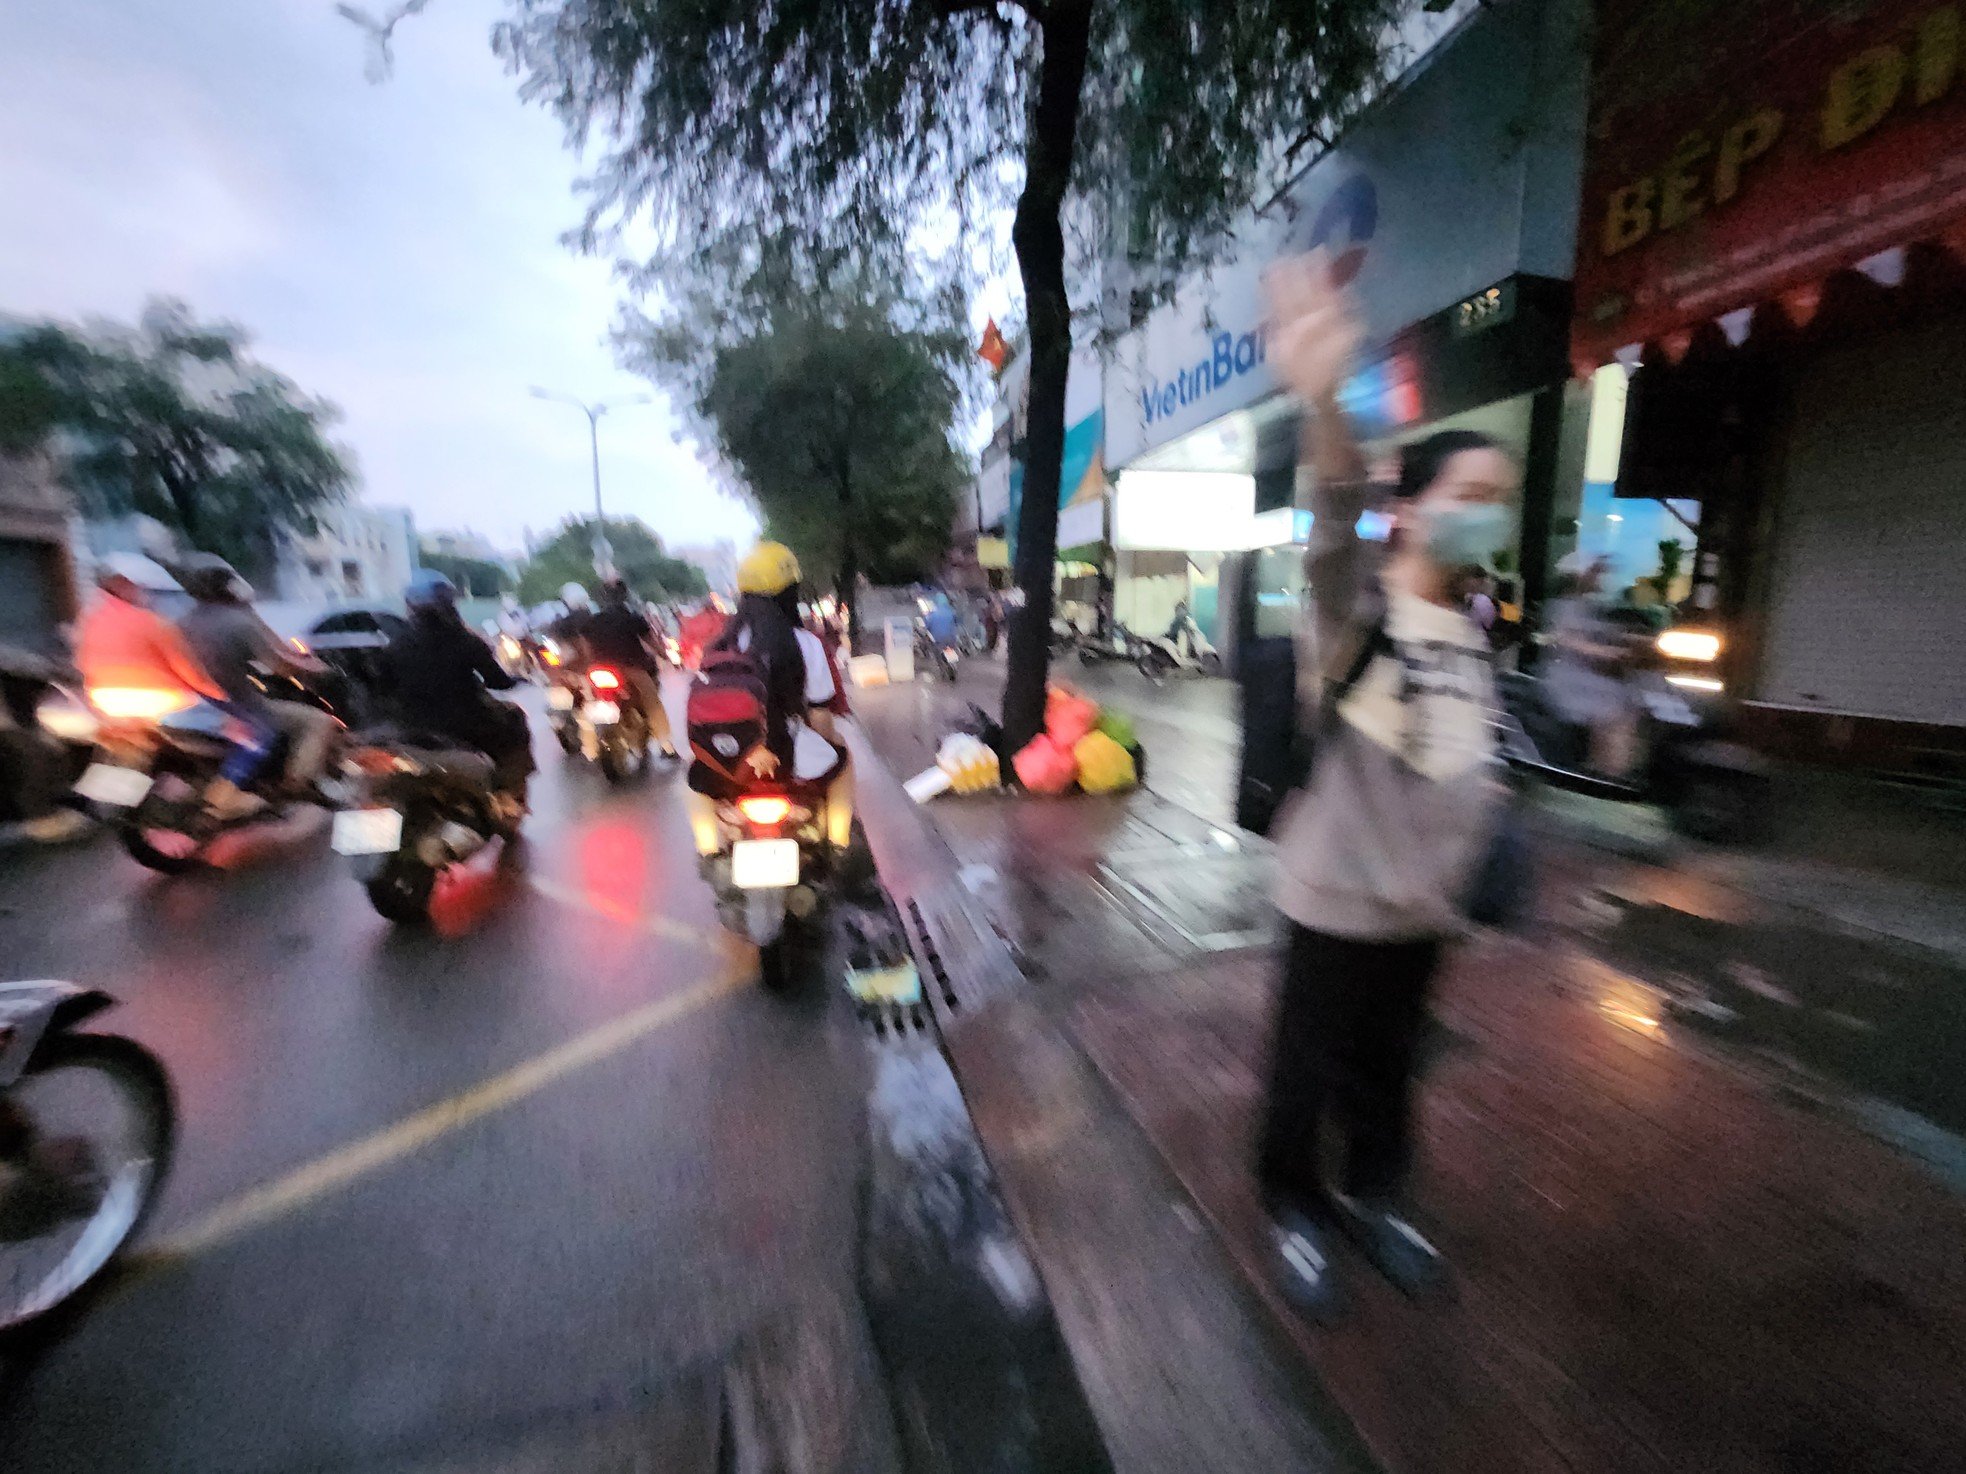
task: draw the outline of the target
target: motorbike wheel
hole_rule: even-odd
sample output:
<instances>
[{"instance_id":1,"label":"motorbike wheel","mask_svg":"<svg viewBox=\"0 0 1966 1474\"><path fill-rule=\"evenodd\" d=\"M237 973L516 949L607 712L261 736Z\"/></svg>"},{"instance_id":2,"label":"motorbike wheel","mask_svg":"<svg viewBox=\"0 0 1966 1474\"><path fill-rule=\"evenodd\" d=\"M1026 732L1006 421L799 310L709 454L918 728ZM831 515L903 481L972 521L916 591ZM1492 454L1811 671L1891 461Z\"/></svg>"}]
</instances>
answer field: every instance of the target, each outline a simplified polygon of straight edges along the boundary
<instances>
[{"instance_id":1,"label":"motorbike wheel","mask_svg":"<svg viewBox=\"0 0 1966 1474\"><path fill-rule=\"evenodd\" d=\"M181 875L201 868L205 862L205 848L211 834L199 831L209 827L201 823L203 817L196 794L184 802L172 802L148 797L116 825L118 837L129 856L147 868L166 875Z\"/></svg>"},{"instance_id":2,"label":"motorbike wheel","mask_svg":"<svg viewBox=\"0 0 1966 1474\"><path fill-rule=\"evenodd\" d=\"M1200 668L1203 675L1211 677L1220 677L1223 673L1223 661L1219 652L1210 650L1200 656Z\"/></svg>"},{"instance_id":3,"label":"motorbike wheel","mask_svg":"<svg viewBox=\"0 0 1966 1474\"><path fill-rule=\"evenodd\" d=\"M401 854L390 859L365 885L372 907L385 919L398 924L427 924L438 871L423 861Z\"/></svg>"},{"instance_id":4,"label":"motorbike wheel","mask_svg":"<svg viewBox=\"0 0 1966 1474\"><path fill-rule=\"evenodd\" d=\"M1155 686L1163 685L1172 667L1172 662L1164 653L1149 646L1139 655L1137 663L1139 671L1145 679Z\"/></svg>"},{"instance_id":5,"label":"motorbike wheel","mask_svg":"<svg viewBox=\"0 0 1966 1474\"><path fill-rule=\"evenodd\" d=\"M58 1078L91 1075L108 1084L128 1106L133 1128L131 1160L116 1165L96 1206L69 1248L37 1282L25 1286L19 1273L0 1272L0 1337L10 1342L46 1325L55 1312L76 1306L121 1251L141 1232L160 1194L174 1154L177 1132L173 1094L164 1068L150 1052L127 1038L104 1034L60 1034L47 1041L10 1093L17 1099ZM18 1213L32 1214L36 1207L13 1195L34 1191L21 1171L0 1174L0 1219L12 1224ZM8 1266L15 1255L30 1254L39 1239L0 1234L0 1267ZM63 1215L56 1226L66 1228L79 1220ZM7 1110L8 1098L0 1095L0 1111Z\"/></svg>"},{"instance_id":6,"label":"motorbike wheel","mask_svg":"<svg viewBox=\"0 0 1966 1474\"><path fill-rule=\"evenodd\" d=\"M611 784L619 785L647 771L649 752L648 735L644 721L638 714L632 718L624 711L620 730L615 737L600 747L599 764L604 775Z\"/></svg>"}]
</instances>

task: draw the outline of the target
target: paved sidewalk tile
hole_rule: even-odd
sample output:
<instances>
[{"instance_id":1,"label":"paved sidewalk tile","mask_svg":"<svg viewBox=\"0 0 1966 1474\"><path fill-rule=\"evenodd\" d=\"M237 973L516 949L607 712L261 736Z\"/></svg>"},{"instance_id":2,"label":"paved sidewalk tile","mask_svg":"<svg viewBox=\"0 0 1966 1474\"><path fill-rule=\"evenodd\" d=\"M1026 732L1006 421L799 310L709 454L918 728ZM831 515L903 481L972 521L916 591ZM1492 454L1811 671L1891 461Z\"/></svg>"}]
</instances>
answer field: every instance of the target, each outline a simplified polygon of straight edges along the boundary
<instances>
[{"instance_id":1,"label":"paved sidewalk tile","mask_svg":"<svg viewBox=\"0 0 1966 1474\"><path fill-rule=\"evenodd\" d=\"M1922 1470L1959 1467L1966 1431L1966 1202L1913 1160L1808 1103L1795 1072L1763 1067L1769 1056L1721 1048L1648 986L1586 951L1553 921L1594 893L1617 863L1582 851L1554 854L1544 924L1528 937L1485 938L1463 949L1443 978L1422 1098L1418 1216L1457 1269L1458 1299L1447 1307L1415 1308L1348 1255L1359 1305L1345 1328L1320 1333L1293 1319L1272 1291L1248 1162L1276 958L1269 946L1237 947L1264 910L1232 835L1149 792L1123 799L1054 803L1006 798L929 807L975 890L1032 970L1051 1017L1095 1064L1374 1451L1395 1474L1562 1469L1608 1474ZM898 747L896 725L932 731L944 704L905 692L862 713L883 752Z\"/></svg>"},{"instance_id":2,"label":"paved sidewalk tile","mask_svg":"<svg viewBox=\"0 0 1966 1474\"><path fill-rule=\"evenodd\" d=\"M1400 1472L1569 1467L1585 1470L1906 1470L1948 1468L1966 1435L1966 1204L1892 1152L1685 1045L1620 976L1585 958L1496 941L1473 950L1446 976L1438 1010L1447 1032L1423 1089L1420 1215L1460 1276L1457 1305L1417 1310L1353 1262L1361 1312L1338 1333L1299 1332L1307 1353L1376 1452ZM1071 1028L1255 1279L1264 1279L1260 1218L1248 1166L1275 958L1263 951L1101 990L1074 1009Z\"/></svg>"}]
</instances>

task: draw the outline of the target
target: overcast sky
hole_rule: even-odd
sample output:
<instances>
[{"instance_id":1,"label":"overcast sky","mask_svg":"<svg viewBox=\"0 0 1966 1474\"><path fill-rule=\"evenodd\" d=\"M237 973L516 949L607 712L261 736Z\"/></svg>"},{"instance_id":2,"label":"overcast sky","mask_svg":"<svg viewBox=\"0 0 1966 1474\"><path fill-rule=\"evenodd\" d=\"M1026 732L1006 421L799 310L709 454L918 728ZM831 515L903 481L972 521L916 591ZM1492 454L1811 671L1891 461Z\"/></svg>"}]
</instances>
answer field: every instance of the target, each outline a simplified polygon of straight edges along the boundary
<instances>
[{"instance_id":1,"label":"overcast sky","mask_svg":"<svg viewBox=\"0 0 1966 1474\"><path fill-rule=\"evenodd\" d=\"M488 44L499 0L439 0L395 31L395 79L379 87L363 81L364 37L325 0L8 0L0 74L0 313L131 318L150 294L183 296L200 316L231 318L250 331L261 358L344 410L339 436L354 452L366 501L409 506L422 529L473 527L508 547L590 504L587 422L575 409L529 398L532 383L592 399L635 393L650 386L616 368L605 339L617 302L607 263L573 256L557 239L579 216L572 183L579 169L549 115L522 105ZM609 511L642 516L673 544L751 536L756 526L749 510L720 495L662 404L620 410L602 421L602 466ZM394 0L357 0L368 9L393 8Z\"/></svg>"}]
</instances>

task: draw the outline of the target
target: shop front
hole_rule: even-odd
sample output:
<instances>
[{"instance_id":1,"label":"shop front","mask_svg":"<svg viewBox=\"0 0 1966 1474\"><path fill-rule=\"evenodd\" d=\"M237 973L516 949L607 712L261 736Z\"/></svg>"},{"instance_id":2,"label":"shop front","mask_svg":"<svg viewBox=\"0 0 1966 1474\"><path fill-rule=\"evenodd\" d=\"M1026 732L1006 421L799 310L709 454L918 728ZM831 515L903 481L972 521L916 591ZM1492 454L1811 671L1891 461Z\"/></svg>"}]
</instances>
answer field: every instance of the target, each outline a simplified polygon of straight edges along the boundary
<instances>
[{"instance_id":1,"label":"shop front","mask_svg":"<svg viewBox=\"0 0 1966 1474\"><path fill-rule=\"evenodd\" d=\"M1963 6L1911 0L1837 6L1777 0L1682 8L1606 0L1600 14L1576 296L1575 355L1580 372L1629 379L1624 431L1609 481L1618 508L1694 507L1700 534L1684 592L1686 616L1709 623L1723 645L1714 676L1744 698L1748 730L1767 746L1810 758L1943 766L1966 745L1966 419L1966 83L1961 82Z\"/></svg>"},{"instance_id":2,"label":"shop front","mask_svg":"<svg viewBox=\"0 0 1966 1474\"><path fill-rule=\"evenodd\" d=\"M1478 12L1383 97L1273 205L1252 218L1234 260L1181 292L1122 339L1106 375L1106 447L1117 476L1114 521L1121 562L1117 604L1147 628L1182 587L1173 559L1183 559L1190 607L1220 604L1212 639L1231 657L1246 638L1287 629L1302 592L1297 544L1309 531L1298 480L1299 422L1267 363L1260 273L1273 260L1317 246L1328 252L1363 314L1369 342L1343 397L1376 459L1433 430L1464 425L1486 429L1520 458L1526 473L1518 536L1496 554L1531 606L1540 600L1560 504L1568 535L1579 513L1591 393L1569 379L1570 283L1588 70L1582 0L1518 0Z\"/></svg>"}]
</instances>

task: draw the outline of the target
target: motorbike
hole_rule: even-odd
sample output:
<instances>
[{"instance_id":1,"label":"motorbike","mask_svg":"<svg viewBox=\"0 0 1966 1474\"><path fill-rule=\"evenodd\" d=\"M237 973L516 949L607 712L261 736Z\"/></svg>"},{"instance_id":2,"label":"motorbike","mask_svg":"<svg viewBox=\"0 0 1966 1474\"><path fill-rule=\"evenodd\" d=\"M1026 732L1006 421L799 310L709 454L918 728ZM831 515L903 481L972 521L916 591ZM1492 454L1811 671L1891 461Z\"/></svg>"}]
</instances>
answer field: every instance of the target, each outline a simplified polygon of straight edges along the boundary
<instances>
[{"instance_id":1,"label":"motorbike","mask_svg":"<svg viewBox=\"0 0 1966 1474\"><path fill-rule=\"evenodd\" d=\"M171 1086L163 1067L150 1052L125 1036L79 1031L76 1026L114 1003L107 993L54 981L0 983L0 1337L17 1338L92 1287L144 1227L165 1182L176 1144L176 1116Z\"/></svg>"},{"instance_id":2,"label":"motorbike","mask_svg":"<svg viewBox=\"0 0 1966 1474\"><path fill-rule=\"evenodd\" d=\"M221 834L285 816L292 801L332 806L323 794L288 795L281 777L288 742L283 734L265 755L247 789L267 801L265 807L232 819L217 816L205 796L243 733L236 720L185 692L132 688L92 688L88 696L99 718L94 758L73 787L114 830L126 851L140 864L164 874L181 874L205 864L210 846ZM315 682L265 674L254 679L269 699L298 702L332 714L337 710ZM338 731L328 770L343 735Z\"/></svg>"},{"instance_id":3,"label":"motorbike","mask_svg":"<svg viewBox=\"0 0 1966 1474\"><path fill-rule=\"evenodd\" d=\"M651 735L648 722L623 673L605 665L595 665L583 671L563 669L547 693L549 722L562 750L571 756L577 753L597 764L610 783L619 784L648 771Z\"/></svg>"},{"instance_id":4,"label":"motorbike","mask_svg":"<svg viewBox=\"0 0 1966 1474\"><path fill-rule=\"evenodd\" d=\"M939 641L932 637L925 624L918 622L915 637L916 670L934 675L950 682L956 681L963 654L956 643Z\"/></svg>"},{"instance_id":5,"label":"motorbike","mask_svg":"<svg viewBox=\"0 0 1966 1474\"><path fill-rule=\"evenodd\" d=\"M1222 674L1222 661L1219 653L1208 640L1192 617L1184 612L1177 616L1164 636L1134 636L1134 659L1140 673L1150 682L1158 686L1174 673L1215 676Z\"/></svg>"},{"instance_id":6,"label":"motorbike","mask_svg":"<svg viewBox=\"0 0 1966 1474\"><path fill-rule=\"evenodd\" d=\"M1088 665L1110 661L1137 662L1140 658L1140 642L1122 625L1114 622L1109 633L1082 635L1077 638L1074 647L1081 663Z\"/></svg>"},{"instance_id":7,"label":"motorbike","mask_svg":"<svg viewBox=\"0 0 1966 1474\"><path fill-rule=\"evenodd\" d=\"M494 764L489 756L429 734L371 732L343 758L340 770L349 792L344 808L335 815L331 843L336 852L348 857L376 912L394 923L427 922L438 877L449 867L469 860L494 840L509 839L517 828L516 818L502 817L494 800Z\"/></svg>"},{"instance_id":8,"label":"motorbike","mask_svg":"<svg viewBox=\"0 0 1966 1474\"><path fill-rule=\"evenodd\" d=\"M1590 730L1565 720L1551 705L1540 678L1523 672L1497 672L1496 680L1504 711L1502 752L1513 769L1559 788L1616 801L1653 803L1662 808L1675 828L1692 837L1721 843L1751 839L1765 819L1772 780L1767 764L1749 749L1729 739L1731 709L1722 682L1708 673L1720 649L1719 637L1696 630L1666 630L1637 648L1626 677L1641 704L1639 739L1641 760L1631 776L1614 780L1592 772L1587 765Z\"/></svg>"},{"instance_id":9,"label":"motorbike","mask_svg":"<svg viewBox=\"0 0 1966 1474\"><path fill-rule=\"evenodd\" d=\"M720 848L703 863L723 926L758 947L763 985L777 992L790 988L796 979L795 933L815 916L823 902L827 848L824 830L824 789L792 784L750 788L716 807Z\"/></svg>"}]
</instances>

